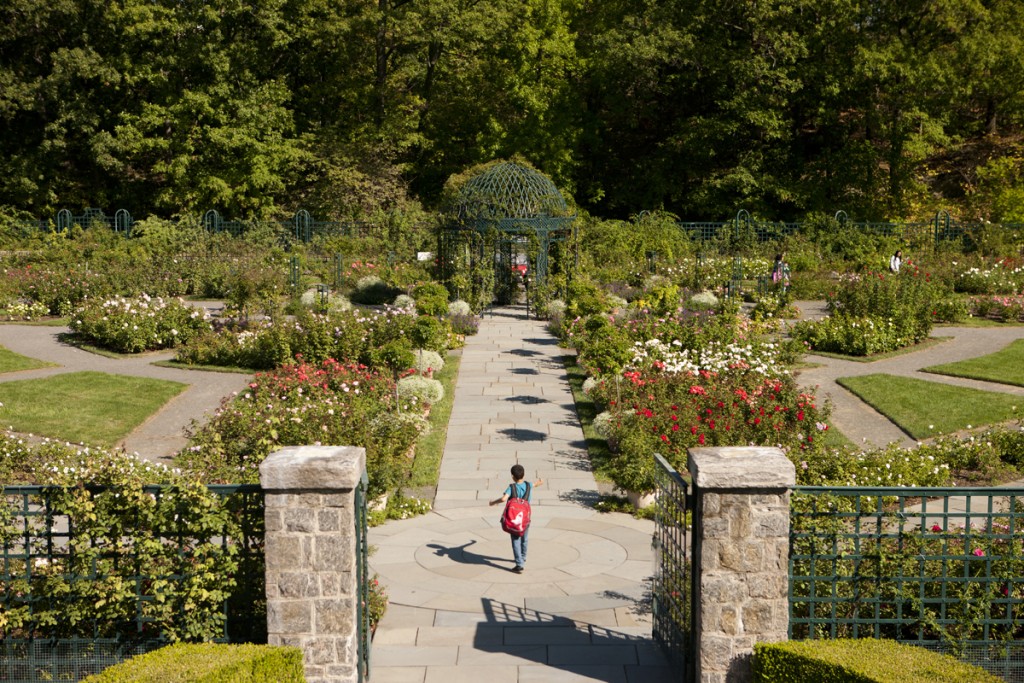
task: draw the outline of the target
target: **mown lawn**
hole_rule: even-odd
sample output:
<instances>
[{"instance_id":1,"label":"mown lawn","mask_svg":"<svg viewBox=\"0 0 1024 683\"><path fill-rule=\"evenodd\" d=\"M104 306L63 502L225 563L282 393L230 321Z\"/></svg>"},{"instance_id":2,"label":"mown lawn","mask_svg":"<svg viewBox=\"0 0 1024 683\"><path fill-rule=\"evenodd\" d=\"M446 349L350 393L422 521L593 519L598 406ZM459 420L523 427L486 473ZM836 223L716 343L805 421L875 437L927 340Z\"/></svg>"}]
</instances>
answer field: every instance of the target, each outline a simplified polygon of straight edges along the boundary
<instances>
[{"instance_id":1,"label":"mown lawn","mask_svg":"<svg viewBox=\"0 0 1024 683\"><path fill-rule=\"evenodd\" d=\"M15 353L4 347L0 346L0 374L25 370L54 366L54 364L38 360Z\"/></svg>"},{"instance_id":2,"label":"mown lawn","mask_svg":"<svg viewBox=\"0 0 1024 683\"><path fill-rule=\"evenodd\" d=\"M837 382L852 392L896 424L913 438L918 440L953 432L1006 421L1017 417L1019 404L1024 403L1022 397L942 384L913 378L881 374L873 374L864 376L840 378Z\"/></svg>"},{"instance_id":3,"label":"mown lawn","mask_svg":"<svg viewBox=\"0 0 1024 683\"><path fill-rule=\"evenodd\" d=\"M0 383L0 423L18 432L50 437L71 442L110 447L128 434L168 401L186 388L186 384L170 381L94 372L77 372L57 375L48 378Z\"/></svg>"},{"instance_id":4,"label":"mown lawn","mask_svg":"<svg viewBox=\"0 0 1024 683\"><path fill-rule=\"evenodd\" d=\"M1020 386L1024 386L1024 340L1016 340L1003 349L995 353L976 358L924 368L926 372Z\"/></svg>"}]
</instances>

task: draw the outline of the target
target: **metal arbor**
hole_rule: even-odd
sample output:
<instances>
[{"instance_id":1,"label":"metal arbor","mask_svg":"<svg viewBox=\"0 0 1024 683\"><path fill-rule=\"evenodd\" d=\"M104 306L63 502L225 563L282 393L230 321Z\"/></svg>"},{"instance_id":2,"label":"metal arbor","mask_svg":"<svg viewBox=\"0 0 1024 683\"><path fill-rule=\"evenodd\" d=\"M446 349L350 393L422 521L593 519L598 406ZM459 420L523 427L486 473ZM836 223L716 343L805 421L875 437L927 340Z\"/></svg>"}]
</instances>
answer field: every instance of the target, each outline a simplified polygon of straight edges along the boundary
<instances>
[{"instance_id":1,"label":"metal arbor","mask_svg":"<svg viewBox=\"0 0 1024 683\"><path fill-rule=\"evenodd\" d=\"M483 269L490 270L488 260L493 260L493 294L500 303L510 303L516 289L515 281L524 258L529 258L532 277L537 286L543 286L548 278L551 246L571 236L574 216L570 214L565 200L553 182L537 170L514 161L499 161L471 177L459 190L439 235L439 252L442 276L456 293L467 285L476 290L481 288L481 282L454 282L460 270L480 274ZM490 273L485 273L473 280L490 279Z\"/></svg>"}]
</instances>

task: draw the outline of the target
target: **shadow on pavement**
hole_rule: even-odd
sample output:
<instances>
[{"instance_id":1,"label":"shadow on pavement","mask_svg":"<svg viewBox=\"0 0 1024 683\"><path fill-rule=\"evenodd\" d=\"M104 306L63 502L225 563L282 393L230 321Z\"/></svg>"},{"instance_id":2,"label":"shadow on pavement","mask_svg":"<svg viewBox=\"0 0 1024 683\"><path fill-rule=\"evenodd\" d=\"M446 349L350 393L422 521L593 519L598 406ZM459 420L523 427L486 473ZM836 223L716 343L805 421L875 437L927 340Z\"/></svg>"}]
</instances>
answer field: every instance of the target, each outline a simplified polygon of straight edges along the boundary
<instances>
[{"instance_id":1,"label":"shadow on pavement","mask_svg":"<svg viewBox=\"0 0 1024 683\"><path fill-rule=\"evenodd\" d=\"M681 680L673 674L666 658L650 636L637 634L635 628L624 631L588 623L562 615L547 613L501 602L490 598L482 598L482 607L486 620L479 625L473 646L475 650L508 656L523 661L523 666L531 662L578 675L583 680L605 683L665 683ZM544 680L549 677L541 676L529 680ZM551 680L562 680L552 673Z\"/></svg>"},{"instance_id":2,"label":"shadow on pavement","mask_svg":"<svg viewBox=\"0 0 1024 683\"><path fill-rule=\"evenodd\" d=\"M476 543L475 539L462 545L456 546L445 546L439 543L430 543L425 546L432 549L438 557L447 557L457 563L473 565L484 565L508 571L512 571L515 565L512 559L488 556L469 551L468 547ZM501 564L496 563L495 560L500 560Z\"/></svg>"}]
</instances>

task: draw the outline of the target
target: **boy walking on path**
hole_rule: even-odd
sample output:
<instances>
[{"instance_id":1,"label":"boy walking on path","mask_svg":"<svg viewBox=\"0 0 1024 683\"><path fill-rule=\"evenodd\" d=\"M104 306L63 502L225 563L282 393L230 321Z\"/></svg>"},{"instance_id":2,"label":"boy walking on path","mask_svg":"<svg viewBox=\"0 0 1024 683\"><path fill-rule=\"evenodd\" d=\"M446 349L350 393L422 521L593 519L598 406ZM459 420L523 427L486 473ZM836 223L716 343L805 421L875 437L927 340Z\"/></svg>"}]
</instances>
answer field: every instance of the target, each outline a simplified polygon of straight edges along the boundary
<instances>
[{"instance_id":1,"label":"boy walking on path","mask_svg":"<svg viewBox=\"0 0 1024 683\"><path fill-rule=\"evenodd\" d=\"M511 473L514 482L508 486L501 497L489 502L491 506L505 503L511 498L520 498L530 502L532 495L532 489L543 485L543 479L539 479L535 482L525 482L525 471L522 465L517 464L512 466ZM527 552L527 545L529 529L528 525L521 535L511 534L511 540L516 572L521 574L524 570Z\"/></svg>"}]
</instances>

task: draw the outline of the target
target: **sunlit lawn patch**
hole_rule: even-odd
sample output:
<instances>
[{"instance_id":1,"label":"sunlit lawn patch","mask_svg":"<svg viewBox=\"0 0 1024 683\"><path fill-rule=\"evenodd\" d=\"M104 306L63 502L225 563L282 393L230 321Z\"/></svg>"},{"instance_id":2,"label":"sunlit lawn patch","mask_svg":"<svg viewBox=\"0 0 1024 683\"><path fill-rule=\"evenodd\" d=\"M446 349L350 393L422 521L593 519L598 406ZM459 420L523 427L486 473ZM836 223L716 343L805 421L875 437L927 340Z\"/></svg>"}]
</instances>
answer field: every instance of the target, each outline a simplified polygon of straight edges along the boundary
<instances>
[{"instance_id":1,"label":"sunlit lawn patch","mask_svg":"<svg viewBox=\"0 0 1024 683\"><path fill-rule=\"evenodd\" d=\"M13 352L3 347L0 347L0 374L5 373L47 367L52 367L54 364L49 363L21 355Z\"/></svg>"},{"instance_id":2,"label":"sunlit lawn patch","mask_svg":"<svg viewBox=\"0 0 1024 683\"><path fill-rule=\"evenodd\" d=\"M927 372L1020 386L1024 386L1024 340L1016 340L1003 349L995 353L976 358L924 368Z\"/></svg>"},{"instance_id":3,"label":"sunlit lawn patch","mask_svg":"<svg viewBox=\"0 0 1024 683\"><path fill-rule=\"evenodd\" d=\"M912 378L881 374L841 378L836 381L891 420L913 438L922 439L960 430L1007 421L1017 416L1017 406L1022 403L1021 397L1005 394L943 384Z\"/></svg>"},{"instance_id":4,"label":"sunlit lawn patch","mask_svg":"<svg viewBox=\"0 0 1024 683\"><path fill-rule=\"evenodd\" d=\"M0 422L17 432L30 433L75 442L104 446L111 446L129 433L169 400L185 389L187 385L170 381L95 372L74 372L41 379L13 381L0 384Z\"/></svg>"}]
</instances>

